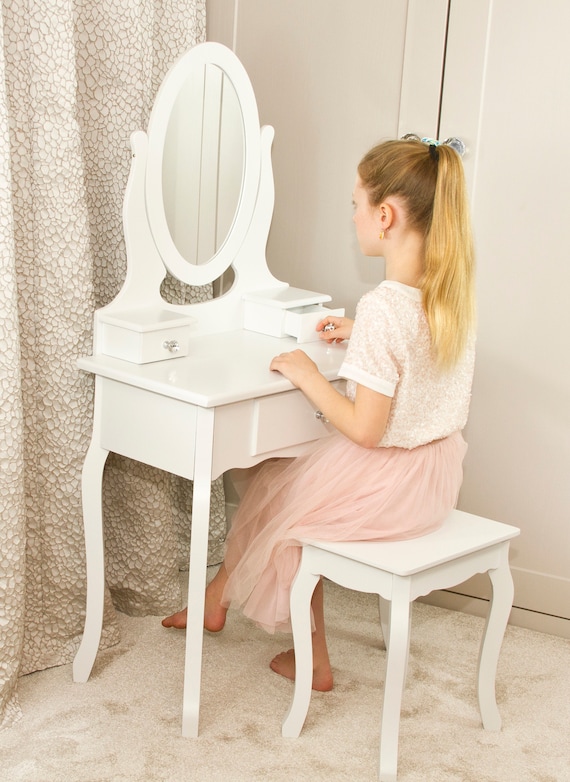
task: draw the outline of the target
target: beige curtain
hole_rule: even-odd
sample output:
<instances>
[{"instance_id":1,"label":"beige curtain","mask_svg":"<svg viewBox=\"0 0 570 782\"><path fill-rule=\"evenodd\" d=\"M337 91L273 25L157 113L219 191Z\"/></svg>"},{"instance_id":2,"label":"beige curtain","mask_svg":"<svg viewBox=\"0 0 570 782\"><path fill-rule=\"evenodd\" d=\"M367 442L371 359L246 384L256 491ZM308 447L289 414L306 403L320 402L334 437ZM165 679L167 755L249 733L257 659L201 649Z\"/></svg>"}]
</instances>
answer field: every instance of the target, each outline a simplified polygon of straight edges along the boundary
<instances>
[{"instance_id":1,"label":"beige curtain","mask_svg":"<svg viewBox=\"0 0 570 782\"><path fill-rule=\"evenodd\" d=\"M72 660L82 634L85 602L85 577L80 475L91 432L93 378L76 368L77 357L91 352L93 310L111 301L122 286L126 266L121 217L122 201L130 163L129 136L133 130L145 128L156 90L167 69L183 51L205 38L205 0L2 0L0 64L0 727L18 719L17 676ZM103 644L118 641L114 607L132 614L161 613L181 607L178 567L187 561L191 483L112 455L106 468L104 486L108 597L105 614ZM223 489L218 481L214 486L211 559L219 559L225 528ZM188 301L198 293L167 282L170 297Z\"/></svg>"}]
</instances>

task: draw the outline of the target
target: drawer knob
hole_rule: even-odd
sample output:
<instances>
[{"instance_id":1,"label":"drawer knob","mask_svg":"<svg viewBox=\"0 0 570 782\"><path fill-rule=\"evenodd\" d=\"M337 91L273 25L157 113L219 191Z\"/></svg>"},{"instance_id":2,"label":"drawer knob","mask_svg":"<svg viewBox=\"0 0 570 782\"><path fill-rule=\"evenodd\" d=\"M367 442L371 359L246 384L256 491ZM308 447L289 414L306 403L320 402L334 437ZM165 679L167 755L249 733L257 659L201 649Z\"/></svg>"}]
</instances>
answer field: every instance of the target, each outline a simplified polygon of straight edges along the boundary
<instances>
[{"instance_id":1,"label":"drawer knob","mask_svg":"<svg viewBox=\"0 0 570 782\"><path fill-rule=\"evenodd\" d=\"M174 340L167 340L163 342L163 348L167 350L172 353L177 353L180 349L180 345L178 341L173 339Z\"/></svg>"},{"instance_id":2,"label":"drawer knob","mask_svg":"<svg viewBox=\"0 0 570 782\"><path fill-rule=\"evenodd\" d=\"M329 419L319 410L318 410L316 411L315 412L315 418L323 423L329 423Z\"/></svg>"}]
</instances>

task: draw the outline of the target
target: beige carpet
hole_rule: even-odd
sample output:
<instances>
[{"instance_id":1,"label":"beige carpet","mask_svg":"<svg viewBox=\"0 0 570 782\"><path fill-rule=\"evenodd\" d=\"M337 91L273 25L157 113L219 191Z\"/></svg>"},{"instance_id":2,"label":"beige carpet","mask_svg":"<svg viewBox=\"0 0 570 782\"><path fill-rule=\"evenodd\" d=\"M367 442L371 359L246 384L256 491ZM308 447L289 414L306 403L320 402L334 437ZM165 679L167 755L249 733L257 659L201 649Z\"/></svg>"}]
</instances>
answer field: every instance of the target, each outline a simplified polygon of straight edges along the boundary
<instances>
[{"instance_id":1,"label":"beige carpet","mask_svg":"<svg viewBox=\"0 0 570 782\"><path fill-rule=\"evenodd\" d=\"M305 728L299 739L281 739L280 726L292 693L292 685L269 671L268 660L289 644L289 637L265 635L233 611L223 634L206 636L200 738L184 740L180 735L184 632L163 629L158 618L120 618L122 641L117 647L100 653L88 684L73 684L70 665L21 678L19 692L24 718L15 726L0 733L0 781L5 782L235 782L261 780L278 782L351 780L377 780L379 722L384 660L375 599L326 584L328 625L336 685L332 693L314 694ZM570 782L570 641L509 626L498 670L497 692L504 730L488 734L480 725L475 688L476 659L483 619L421 604L414 605L411 657L400 730L399 782Z\"/></svg>"}]
</instances>

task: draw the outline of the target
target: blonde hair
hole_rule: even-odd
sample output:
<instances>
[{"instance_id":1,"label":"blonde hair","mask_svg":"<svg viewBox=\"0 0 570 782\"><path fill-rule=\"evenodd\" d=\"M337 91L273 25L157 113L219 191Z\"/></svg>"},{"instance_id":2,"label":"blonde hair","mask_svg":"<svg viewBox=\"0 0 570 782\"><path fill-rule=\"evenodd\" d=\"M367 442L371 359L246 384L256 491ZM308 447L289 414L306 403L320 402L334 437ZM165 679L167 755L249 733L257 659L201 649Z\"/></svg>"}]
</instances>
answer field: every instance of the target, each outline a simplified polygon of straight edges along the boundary
<instances>
[{"instance_id":1,"label":"blonde hair","mask_svg":"<svg viewBox=\"0 0 570 782\"><path fill-rule=\"evenodd\" d=\"M358 167L358 173L372 206L377 206L390 196L398 196L404 204L409 228L418 232L424 237L424 270L419 285L430 330L433 353L437 364L443 368L452 368L462 356L475 325L474 256L473 242L464 174L460 156L448 145L432 146L415 140L384 141L365 154Z\"/></svg>"}]
</instances>

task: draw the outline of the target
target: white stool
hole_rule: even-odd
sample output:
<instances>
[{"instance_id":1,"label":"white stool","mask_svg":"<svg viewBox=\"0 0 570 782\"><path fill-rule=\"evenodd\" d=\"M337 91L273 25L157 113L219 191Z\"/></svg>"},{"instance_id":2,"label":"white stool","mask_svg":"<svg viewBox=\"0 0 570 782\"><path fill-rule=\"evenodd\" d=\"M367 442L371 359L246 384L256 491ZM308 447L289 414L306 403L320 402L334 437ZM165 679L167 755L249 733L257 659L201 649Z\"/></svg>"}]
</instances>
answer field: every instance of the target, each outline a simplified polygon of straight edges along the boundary
<instances>
[{"instance_id":1,"label":"white stool","mask_svg":"<svg viewBox=\"0 0 570 782\"><path fill-rule=\"evenodd\" d=\"M304 540L301 562L291 591L290 604L296 663L296 677L293 700L282 726L283 737L298 738L306 717L312 690L312 655L310 601L319 577L323 576L347 588L379 595L381 622L387 653L380 740L379 782L396 782L400 712L408 658L411 616L410 605L417 597L456 585L476 574L488 572L493 592L479 653L478 670L478 699L484 729L496 731L501 728L501 720L495 700L495 679L499 653L512 605L514 591L508 558L510 540L521 533L518 528L454 509L439 531L414 539L401 541L335 543Z\"/></svg>"}]
</instances>

